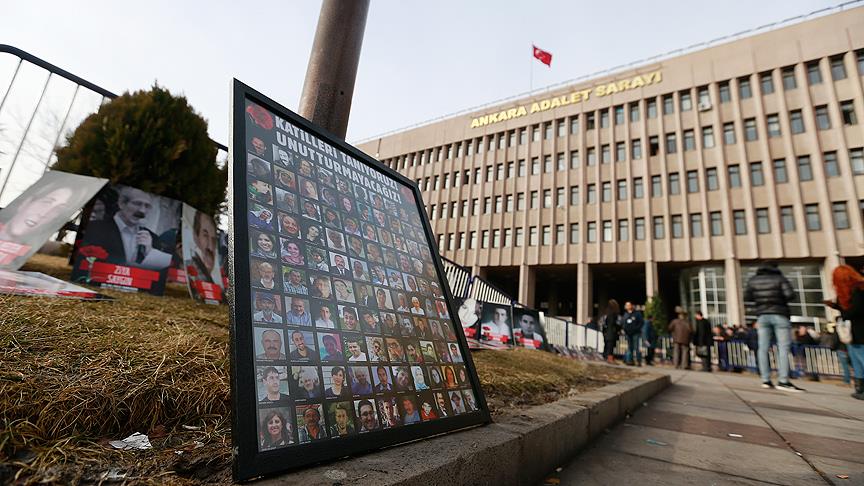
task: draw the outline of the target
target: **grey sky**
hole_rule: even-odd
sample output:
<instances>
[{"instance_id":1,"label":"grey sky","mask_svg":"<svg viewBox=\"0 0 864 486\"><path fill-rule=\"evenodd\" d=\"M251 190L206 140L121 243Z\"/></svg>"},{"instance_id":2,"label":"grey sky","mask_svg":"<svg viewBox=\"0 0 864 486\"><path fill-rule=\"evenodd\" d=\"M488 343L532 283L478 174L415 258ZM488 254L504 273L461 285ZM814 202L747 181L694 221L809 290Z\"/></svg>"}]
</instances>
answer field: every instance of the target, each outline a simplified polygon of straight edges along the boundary
<instances>
[{"instance_id":1,"label":"grey sky","mask_svg":"<svg viewBox=\"0 0 864 486\"><path fill-rule=\"evenodd\" d=\"M432 2L372 0L348 133L349 142L527 91L532 67L534 88L564 81L581 75L833 5L839 1L785 0L698 2L680 0L601 2L548 1L437 1ZM208 119L212 138L227 143L229 80L235 76L292 109L297 107L321 2L317 1L278 0L238 2L218 1L74 2L29 0L4 3L0 42L15 45L116 92L145 88L157 81L173 92L186 94L192 105ZM531 42L553 53L552 69L531 60ZM0 95L6 89L8 64L0 64Z\"/></svg>"}]
</instances>

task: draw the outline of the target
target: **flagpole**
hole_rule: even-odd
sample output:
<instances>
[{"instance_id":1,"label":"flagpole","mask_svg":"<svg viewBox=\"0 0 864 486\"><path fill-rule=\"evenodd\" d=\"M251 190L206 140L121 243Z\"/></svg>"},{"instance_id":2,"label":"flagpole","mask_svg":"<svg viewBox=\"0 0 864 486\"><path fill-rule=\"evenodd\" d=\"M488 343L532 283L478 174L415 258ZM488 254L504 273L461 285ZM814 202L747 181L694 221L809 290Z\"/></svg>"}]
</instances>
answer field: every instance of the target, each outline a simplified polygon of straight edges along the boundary
<instances>
[{"instance_id":1,"label":"flagpole","mask_svg":"<svg viewBox=\"0 0 864 486\"><path fill-rule=\"evenodd\" d=\"M529 73L530 71L529 80L529 92L534 90L533 89L533 69L534 61L533 57L534 55L534 51L533 42L532 45L532 56L529 60L530 64Z\"/></svg>"}]
</instances>

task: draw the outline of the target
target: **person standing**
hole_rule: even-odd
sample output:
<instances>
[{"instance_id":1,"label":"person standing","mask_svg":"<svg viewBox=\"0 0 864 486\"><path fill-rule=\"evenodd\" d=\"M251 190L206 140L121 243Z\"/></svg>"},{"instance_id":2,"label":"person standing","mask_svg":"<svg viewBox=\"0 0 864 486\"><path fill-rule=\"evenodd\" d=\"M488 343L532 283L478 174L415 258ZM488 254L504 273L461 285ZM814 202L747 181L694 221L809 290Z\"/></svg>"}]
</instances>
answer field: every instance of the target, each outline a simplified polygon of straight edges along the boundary
<instances>
[{"instance_id":1,"label":"person standing","mask_svg":"<svg viewBox=\"0 0 864 486\"><path fill-rule=\"evenodd\" d=\"M710 321L704 317L701 311L697 311L695 315L695 332L693 345L696 347L696 354L700 357L702 366L702 371L708 372L712 372L711 357L711 350L714 340L713 341L712 329Z\"/></svg>"},{"instance_id":2,"label":"person standing","mask_svg":"<svg viewBox=\"0 0 864 486\"><path fill-rule=\"evenodd\" d=\"M690 369L690 345L692 334L692 329L690 323L686 318L686 312L680 311L676 319L670 322L668 329L671 335L674 344L673 361L676 369Z\"/></svg>"},{"instance_id":3,"label":"person standing","mask_svg":"<svg viewBox=\"0 0 864 486\"><path fill-rule=\"evenodd\" d=\"M614 349L617 344L620 328L619 322L620 308L616 300L610 299L607 304L605 312L599 319L598 326L604 337L604 346L603 357L610 363L614 363Z\"/></svg>"},{"instance_id":4,"label":"person standing","mask_svg":"<svg viewBox=\"0 0 864 486\"><path fill-rule=\"evenodd\" d=\"M641 366L642 357L641 350L641 337L644 320L641 312L635 309L633 303L629 301L625 303L625 311L621 319L628 347L625 359L625 364L632 366L636 365Z\"/></svg>"},{"instance_id":5,"label":"person standing","mask_svg":"<svg viewBox=\"0 0 864 486\"><path fill-rule=\"evenodd\" d=\"M756 274L748 281L744 295L744 301L754 302L754 312L758 317L758 362L763 388L770 389L775 388L771 380L771 370L768 353L771 346L772 337L776 336L778 353L778 382L777 389L789 392L801 392L805 391L789 381L791 329L789 303L795 296L794 290L789 282L783 275L776 262L764 262L757 270Z\"/></svg>"},{"instance_id":6,"label":"person standing","mask_svg":"<svg viewBox=\"0 0 864 486\"><path fill-rule=\"evenodd\" d=\"M655 330L651 319L643 319L642 338L645 342L646 348L645 364L648 366L654 366L654 360L655 350L657 343L657 334Z\"/></svg>"},{"instance_id":7,"label":"person standing","mask_svg":"<svg viewBox=\"0 0 864 486\"><path fill-rule=\"evenodd\" d=\"M849 265L841 265L834 270L832 276L833 283L837 296L837 302L824 302L828 305L840 311L842 318L850 322L851 326L852 341L847 344L847 351L852 364L854 374L855 390L851 397L864 401L864 277Z\"/></svg>"}]
</instances>

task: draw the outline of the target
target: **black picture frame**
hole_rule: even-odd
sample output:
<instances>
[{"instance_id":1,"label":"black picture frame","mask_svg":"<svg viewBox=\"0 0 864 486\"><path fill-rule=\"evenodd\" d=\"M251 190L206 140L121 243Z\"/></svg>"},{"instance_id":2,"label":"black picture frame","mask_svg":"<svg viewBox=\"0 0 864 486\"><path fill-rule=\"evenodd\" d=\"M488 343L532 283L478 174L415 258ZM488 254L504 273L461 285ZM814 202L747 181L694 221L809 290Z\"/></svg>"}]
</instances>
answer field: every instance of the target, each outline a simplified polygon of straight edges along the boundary
<instances>
[{"instance_id":1,"label":"black picture frame","mask_svg":"<svg viewBox=\"0 0 864 486\"><path fill-rule=\"evenodd\" d=\"M458 320L453 300L419 190L416 183L369 156L333 134L317 126L235 78L232 85L231 141L229 151L229 240L228 271L230 283L227 293L230 313L232 422L233 461L233 478L240 481L287 472L317 463L357 454L491 422L491 417L464 334L455 326ZM252 315L252 288L250 280L250 226L247 218L249 202L246 191L249 175L247 171L246 115L245 107L248 99L407 188L412 192L423 233L429 248L438 283L444 294L444 300L455 330L455 340L459 345L478 410L445 418L390 429L376 430L348 437L294 445L267 451L258 451L258 416L254 330Z\"/></svg>"}]
</instances>

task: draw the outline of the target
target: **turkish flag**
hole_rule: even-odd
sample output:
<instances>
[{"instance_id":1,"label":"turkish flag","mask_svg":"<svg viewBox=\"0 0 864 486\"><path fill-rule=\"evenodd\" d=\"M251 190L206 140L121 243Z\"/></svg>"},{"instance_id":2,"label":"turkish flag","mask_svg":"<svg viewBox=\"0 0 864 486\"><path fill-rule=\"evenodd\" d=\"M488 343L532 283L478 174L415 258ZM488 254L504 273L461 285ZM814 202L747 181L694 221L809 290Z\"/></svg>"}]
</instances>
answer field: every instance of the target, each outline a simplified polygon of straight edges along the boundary
<instances>
[{"instance_id":1,"label":"turkish flag","mask_svg":"<svg viewBox=\"0 0 864 486\"><path fill-rule=\"evenodd\" d=\"M532 45L533 49L533 56L541 62L545 64L550 67L551 67L552 58L552 54L537 47Z\"/></svg>"}]
</instances>

